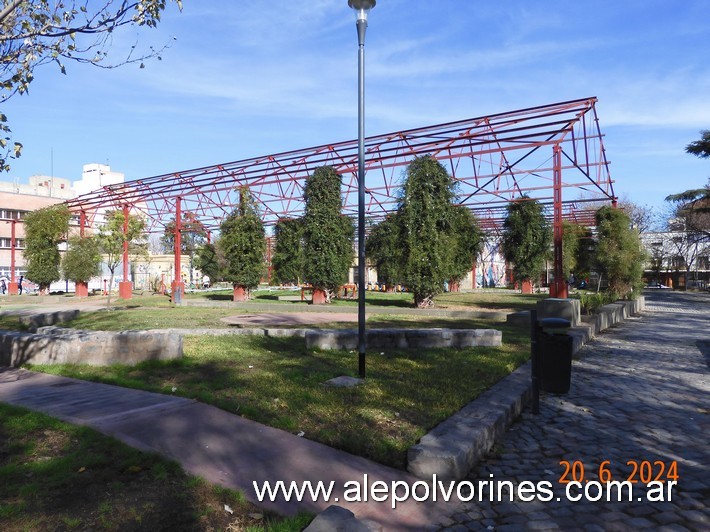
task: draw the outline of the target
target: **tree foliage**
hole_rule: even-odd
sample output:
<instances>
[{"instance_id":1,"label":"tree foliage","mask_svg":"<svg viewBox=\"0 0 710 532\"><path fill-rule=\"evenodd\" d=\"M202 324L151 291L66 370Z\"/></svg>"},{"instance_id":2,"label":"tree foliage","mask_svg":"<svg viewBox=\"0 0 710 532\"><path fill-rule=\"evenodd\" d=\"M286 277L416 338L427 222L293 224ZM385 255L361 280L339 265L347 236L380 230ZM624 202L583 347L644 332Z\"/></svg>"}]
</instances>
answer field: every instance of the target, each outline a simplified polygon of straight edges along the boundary
<instances>
[{"instance_id":1,"label":"tree foliage","mask_svg":"<svg viewBox=\"0 0 710 532\"><path fill-rule=\"evenodd\" d=\"M367 244L367 255L376 265L379 279L387 284L404 283L414 296L415 304L419 307L431 307L435 295L443 291L445 282L459 283L471 269L483 245L483 236L475 218L469 210L464 207L454 205L455 193L455 183L443 166L430 156L423 156L413 160L408 169L397 211L372 228Z\"/></svg>"},{"instance_id":2,"label":"tree foliage","mask_svg":"<svg viewBox=\"0 0 710 532\"><path fill-rule=\"evenodd\" d=\"M62 269L65 279L71 280L78 283L86 283L93 277L100 275L100 269L101 257L98 239L92 236L74 236L69 238L68 243L68 248L62 261Z\"/></svg>"},{"instance_id":3,"label":"tree foliage","mask_svg":"<svg viewBox=\"0 0 710 532\"><path fill-rule=\"evenodd\" d=\"M305 261L303 219L282 219L277 222L274 229L275 243L272 261L274 280L280 283L299 283L304 277Z\"/></svg>"},{"instance_id":4,"label":"tree foliage","mask_svg":"<svg viewBox=\"0 0 710 532\"><path fill-rule=\"evenodd\" d=\"M413 294L417 308L432 306L434 296L443 291L445 282L452 280L457 283L471 267L482 243L481 234L473 217L467 210L454 206L455 192L455 183L442 165L431 156L423 156L414 159L408 167L396 218L400 226L399 230L400 250L398 256L402 258L399 267L403 282Z\"/></svg>"},{"instance_id":5,"label":"tree foliage","mask_svg":"<svg viewBox=\"0 0 710 532\"><path fill-rule=\"evenodd\" d=\"M180 232L180 251L181 255L187 255L189 260L189 269L190 283L193 283L193 272L195 260L195 255L199 247L205 243L207 239L207 231L204 225L197 217L194 213L188 211L183 213L180 225L181 229ZM166 253L174 253L175 249L175 234L176 222L173 220L165 225L164 233L161 237L161 242Z\"/></svg>"},{"instance_id":6,"label":"tree foliage","mask_svg":"<svg viewBox=\"0 0 710 532\"><path fill-rule=\"evenodd\" d=\"M180 241L181 245L181 254L190 255L195 253L198 247L205 243L207 238L207 231L203 223L197 217L193 212L183 212L181 223L181 237ZM176 221L172 220L166 224L163 234L161 236L161 241L163 248L166 253L174 253Z\"/></svg>"},{"instance_id":7,"label":"tree foliage","mask_svg":"<svg viewBox=\"0 0 710 532\"><path fill-rule=\"evenodd\" d=\"M205 243L197 249L194 263L194 267L210 278L211 282L223 280L223 272L226 270L227 262L223 255L221 248L211 243Z\"/></svg>"},{"instance_id":8,"label":"tree foliage","mask_svg":"<svg viewBox=\"0 0 710 532\"><path fill-rule=\"evenodd\" d=\"M595 266L594 258L596 253L596 244L591 228L565 221L563 223L563 275L567 278L573 273L576 279L581 280L589 277Z\"/></svg>"},{"instance_id":9,"label":"tree foliage","mask_svg":"<svg viewBox=\"0 0 710 532\"><path fill-rule=\"evenodd\" d=\"M70 61L108 68L113 68L123 64L142 63L147 57L159 57L164 47L158 50L152 48L140 53L135 45L131 46L118 61L112 62L109 57L109 50L114 43L113 37L118 29L124 26L156 26L166 5L166 0L154 0L120 1L108 0L90 5L84 1L66 0L62 2L51 2L47 0L22 1L18 0L4 0L0 13L0 103L5 103L12 95L27 93L37 67L49 63L55 63L62 73L66 73L65 62ZM22 145L16 142L9 148L10 132L5 115L0 114L0 170L9 170L7 161L20 155ZM178 7L182 8L182 0L174 0Z\"/></svg>"},{"instance_id":10,"label":"tree foliage","mask_svg":"<svg viewBox=\"0 0 710 532\"><path fill-rule=\"evenodd\" d=\"M543 206L536 200L532 200L527 196L522 196L519 200L508 204L507 209L507 216L503 225L502 251L506 260L512 267L514 280L518 283L528 280L535 281L544 269L545 261L549 255L552 238L552 232L543 212Z\"/></svg>"},{"instance_id":11,"label":"tree foliage","mask_svg":"<svg viewBox=\"0 0 710 532\"><path fill-rule=\"evenodd\" d=\"M353 257L353 248L354 226L352 221L341 214L342 208L341 191L342 177L331 167L325 166L316 169L306 182L304 189L305 210L303 220L304 249L306 258L305 269L306 280L315 288L325 292L327 301L348 278L348 273Z\"/></svg>"},{"instance_id":12,"label":"tree foliage","mask_svg":"<svg viewBox=\"0 0 710 532\"><path fill-rule=\"evenodd\" d=\"M366 242L367 257L374 264L377 271L378 281L387 285L392 286L402 282L401 226L400 216L396 213L392 213L373 227L370 232Z\"/></svg>"},{"instance_id":13,"label":"tree foliage","mask_svg":"<svg viewBox=\"0 0 710 532\"><path fill-rule=\"evenodd\" d=\"M690 154L695 155L701 158L706 158L710 157L710 130L701 130L701 137L699 140L692 142L686 146L686 152Z\"/></svg>"},{"instance_id":14,"label":"tree foliage","mask_svg":"<svg viewBox=\"0 0 710 532\"><path fill-rule=\"evenodd\" d=\"M221 233L218 243L225 257L227 264L223 277L235 287L241 287L248 291L257 287L265 271L265 262L264 258L266 250L265 230L256 204L247 187L242 187L239 192L240 196L239 204L221 224Z\"/></svg>"},{"instance_id":15,"label":"tree foliage","mask_svg":"<svg viewBox=\"0 0 710 532\"><path fill-rule=\"evenodd\" d=\"M473 213L467 208L463 206L453 206L451 212L451 228L447 235L449 240L450 262L450 270L448 276L451 281L458 284L470 271L478 256L482 250L484 242L484 236Z\"/></svg>"},{"instance_id":16,"label":"tree foliage","mask_svg":"<svg viewBox=\"0 0 710 532\"><path fill-rule=\"evenodd\" d=\"M596 263L600 273L608 279L610 293L616 298L628 298L632 296L633 292L641 288L644 263L646 257L637 230L633 228L629 216L620 209L607 206L599 209L596 214L596 221L598 236L598 240L596 252Z\"/></svg>"},{"instance_id":17,"label":"tree foliage","mask_svg":"<svg viewBox=\"0 0 710 532\"><path fill-rule=\"evenodd\" d=\"M680 193L668 196L664 199L673 206L671 219L669 221L669 229L676 231L682 231L706 239L710 239L710 178L707 185L704 188L687 190Z\"/></svg>"},{"instance_id":18,"label":"tree foliage","mask_svg":"<svg viewBox=\"0 0 710 532\"><path fill-rule=\"evenodd\" d=\"M61 278L59 269L61 258L58 246L65 239L68 232L71 213L65 205L60 204L40 209L29 213L24 217L25 237L25 248L24 253L27 269L27 277L39 285L40 293L46 293L51 283Z\"/></svg>"}]
</instances>

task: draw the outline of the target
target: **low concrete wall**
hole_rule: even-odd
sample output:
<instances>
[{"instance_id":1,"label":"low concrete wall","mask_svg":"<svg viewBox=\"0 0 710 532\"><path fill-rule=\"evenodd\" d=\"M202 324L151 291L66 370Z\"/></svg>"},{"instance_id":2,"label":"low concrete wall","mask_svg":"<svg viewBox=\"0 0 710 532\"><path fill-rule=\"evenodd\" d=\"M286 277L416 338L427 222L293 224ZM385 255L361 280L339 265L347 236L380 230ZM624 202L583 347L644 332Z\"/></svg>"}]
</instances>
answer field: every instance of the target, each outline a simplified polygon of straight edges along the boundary
<instances>
[{"instance_id":1,"label":"low concrete wall","mask_svg":"<svg viewBox=\"0 0 710 532\"><path fill-rule=\"evenodd\" d=\"M427 434L415 445L408 450L408 471L418 477L431 480L433 474L442 479L462 480L503 436L505 432L531 398L531 371L529 362L516 370L451 417L438 425ZM574 338L573 353L577 352L588 341L601 331L645 309L645 299L641 297L633 301L623 301L603 306L596 315L582 318L582 324L571 328L569 334ZM522 321L529 327L530 317L517 313L515 320Z\"/></svg>"},{"instance_id":2,"label":"low concrete wall","mask_svg":"<svg viewBox=\"0 0 710 532\"><path fill-rule=\"evenodd\" d=\"M502 342L502 334L499 330L483 329L453 329L432 328L428 329L366 329L366 342L368 348L379 349L460 348L480 346L500 346ZM305 337L307 348L332 349L354 349L358 347L358 329L331 329L327 330L308 330Z\"/></svg>"},{"instance_id":3,"label":"low concrete wall","mask_svg":"<svg viewBox=\"0 0 710 532\"><path fill-rule=\"evenodd\" d=\"M181 358L183 352L182 335L160 331L137 331L103 332L83 331L53 327L40 327L37 333L28 333L12 331L0 331L0 366L19 366L25 363L44 364L84 364L101 366L118 363L132 365L148 360L168 360Z\"/></svg>"},{"instance_id":4,"label":"low concrete wall","mask_svg":"<svg viewBox=\"0 0 710 532\"><path fill-rule=\"evenodd\" d=\"M50 326L72 320L79 316L81 310L75 309L63 310L51 312L44 312L21 316L19 318L19 322L33 330L45 326Z\"/></svg>"},{"instance_id":5,"label":"low concrete wall","mask_svg":"<svg viewBox=\"0 0 710 532\"><path fill-rule=\"evenodd\" d=\"M448 419L438 425L416 444L408 450L408 471L419 478L430 480L435 473L441 480L459 480L465 478L469 472L491 449L496 441L500 440L509 426L520 414L525 404L529 402L531 393L530 378L530 362L519 368Z\"/></svg>"},{"instance_id":6,"label":"low concrete wall","mask_svg":"<svg viewBox=\"0 0 710 532\"><path fill-rule=\"evenodd\" d=\"M547 298L537 302L536 307L538 320L549 318L562 318L570 321L572 327L580 324L580 312L581 306L579 299Z\"/></svg>"}]
</instances>

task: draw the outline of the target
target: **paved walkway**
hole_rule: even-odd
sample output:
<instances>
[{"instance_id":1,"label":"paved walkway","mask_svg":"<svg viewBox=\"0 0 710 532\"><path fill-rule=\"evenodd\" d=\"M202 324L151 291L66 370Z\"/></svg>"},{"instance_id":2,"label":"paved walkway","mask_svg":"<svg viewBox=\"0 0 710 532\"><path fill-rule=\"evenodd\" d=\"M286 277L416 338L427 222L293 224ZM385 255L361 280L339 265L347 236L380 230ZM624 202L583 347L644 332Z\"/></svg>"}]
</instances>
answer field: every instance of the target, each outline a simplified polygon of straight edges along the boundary
<instances>
[{"instance_id":1,"label":"paved walkway","mask_svg":"<svg viewBox=\"0 0 710 532\"><path fill-rule=\"evenodd\" d=\"M511 428L496 457L480 465L468 479L478 485L478 481L550 482L554 493L553 501L476 502L460 504L402 502L394 512L389 503L341 503L360 516L381 522L386 530L425 529L468 530L623 530L645 528L676 530L710 530L710 449L708 445L710 396L710 296L659 292L649 297L650 312L608 331L583 348L573 366L573 386L568 396L544 396L539 417L528 412ZM415 482L406 474L190 400L7 368L0 372L0 401L27 406L69 421L89 425L137 447L158 451L179 461L187 470L214 482L242 490L249 499L255 500L252 480L318 480L335 481L334 496L342 496L344 483L368 476L368 480ZM567 502L559 480L565 471L560 461L583 463L586 479L596 480L600 465L607 459L615 480L623 480L632 471L628 461L650 461L655 476L663 462L667 469L674 460L678 465L678 483L670 502ZM288 515L305 506L280 499L267 507ZM328 505L321 501L304 507L316 512ZM581 475L578 464L573 475Z\"/></svg>"},{"instance_id":2,"label":"paved walkway","mask_svg":"<svg viewBox=\"0 0 710 532\"><path fill-rule=\"evenodd\" d=\"M573 366L573 384L568 396L543 396L540 415L534 417L528 409L508 433L496 456L483 463L468 477L468 481L512 481L515 486L524 481L549 481L555 494L551 501L478 502L464 504L464 510L445 518L443 530L678 530L710 530L710 295L660 292L647 295L647 312L605 332L581 350ZM566 468L559 461L583 463L585 480L598 480L599 467L606 459L614 480L625 480L635 466L626 462L650 461L653 477L665 466L664 481L671 462L677 462L678 484L672 491L672 501L660 502L637 501L647 493L637 483L632 502L572 502L565 499L565 487L558 483ZM597 494L593 484L589 489L592 496ZM648 475L648 466L643 465L643 476ZM575 474L581 476L578 463ZM582 491L571 489L574 496Z\"/></svg>"}]
</instances>

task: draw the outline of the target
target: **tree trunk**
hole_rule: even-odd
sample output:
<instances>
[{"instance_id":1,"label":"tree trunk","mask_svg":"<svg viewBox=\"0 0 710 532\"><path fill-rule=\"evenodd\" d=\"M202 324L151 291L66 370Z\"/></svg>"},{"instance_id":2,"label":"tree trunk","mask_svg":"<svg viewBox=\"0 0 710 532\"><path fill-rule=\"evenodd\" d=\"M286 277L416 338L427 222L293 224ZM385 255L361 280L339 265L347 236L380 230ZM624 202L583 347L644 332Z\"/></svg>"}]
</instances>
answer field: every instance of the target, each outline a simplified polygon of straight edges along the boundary
<instances>
[{"instance_id":1,"label":"tree trunk","mask_svg":"<svg viewBox=\"0 0 710 532\"><path fill-rule=\"evenodd\" d=\"M106 309L110 311L111 293L111 289L113 282L114 277L114 273L111 269L110 273L109 282L107 289L107 304Z\"/></svg>"},{"instance_id":2,"label":"tree trunk","mask_svg":"<svg viewBox=\"0 0 710 532\"><path fill-rule=\"evenodd\" d=\"M430 308L434 307L433 296L415 296L415 303L416 307L421 309Z\"/></svg>"}]
</instances>

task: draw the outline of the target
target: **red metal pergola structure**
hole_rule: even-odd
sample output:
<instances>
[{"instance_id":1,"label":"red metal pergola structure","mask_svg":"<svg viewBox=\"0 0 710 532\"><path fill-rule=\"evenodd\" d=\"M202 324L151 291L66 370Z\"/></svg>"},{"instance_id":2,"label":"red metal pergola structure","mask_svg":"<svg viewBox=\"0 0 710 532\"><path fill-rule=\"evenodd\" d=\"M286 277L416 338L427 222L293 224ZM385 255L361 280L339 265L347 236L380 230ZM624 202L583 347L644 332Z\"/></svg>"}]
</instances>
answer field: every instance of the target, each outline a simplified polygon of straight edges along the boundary
<instances>
[{"instance_id":1,"label":"red metal pergola structure","mask_svg":"<svg viewBox=\"0 0 710 532\"><path fill-rule=\"evenodd\" d=\"M492 231L498 228L505 216L507 204L524 196L541 201L554 223L555 247L555 284L551 294L561 296L567 292L562 278L561 243L563 218L593 226L593 212L583 207L585 202L616 201L596 108L597 98L590 97L370 137L365 140L366 192L366 217L374 222L395 209L404 169L416 156L431 155L445 166L458 185L458 203L471 208L484 229ZM303 212L303 184L318 166L331 165L342 175L344 214L355 217L357 212L357 140L352 140L183 171L107 186L67 202L68 208L79 216L82 229L93 224L98 213L114 210L144 215L150 232L163 234L168 223L175 221L175 251L180 250L180 213L191 212L210 231L217 231L222 221L239 202L239 187L247 186L260 206L264 222L271 226L280 219L297 217ZM175 284L180 284L180 253L176 251ZM124 282L127 277L127 252L124 257ZM568 197L563 197L564 189L577 189L568 193ZM130 285L126 294L130 298Z\"/></svg>"}]
</instances>

